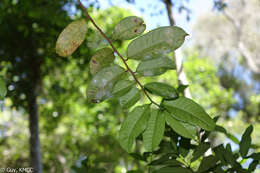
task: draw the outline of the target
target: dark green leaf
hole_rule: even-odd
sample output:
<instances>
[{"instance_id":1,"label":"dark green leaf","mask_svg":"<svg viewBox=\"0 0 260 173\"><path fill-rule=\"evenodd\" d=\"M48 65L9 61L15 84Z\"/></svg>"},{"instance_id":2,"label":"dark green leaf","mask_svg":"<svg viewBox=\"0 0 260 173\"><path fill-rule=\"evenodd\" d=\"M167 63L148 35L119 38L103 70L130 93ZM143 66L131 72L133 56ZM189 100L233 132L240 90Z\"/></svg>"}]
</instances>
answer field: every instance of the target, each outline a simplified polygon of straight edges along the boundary
<instances>
[{"instance_id":1,"label":"dark green leaf","mask_svg":"<svg viewBox=\"0 0 260 173\"><path fill-rule=\"evenodd\" d=\"M165 101L163 102L163 106L171 112L172 116L173 116L177 119L182 121L187 122L191 124L196 125L206 130L207 130L211 131L215 129L215 124L214 122L201 106L193 101L193 100L183 97L179 97L178 99L170 101Z\"/></svg>"},{"instance_id":2,"label":"dark green leaf","mask_svg":"<svg viewBox=\"0 0 260 173\"><path fill-rule=\"evenodd\" d=\"M188 34L182 29L176 26L168 26L164 27L160 27L149 32L143 35L132 41L129 45L127 49L127 57L130 59L147 59L153 57L154 55L165 54L171 52L180 47L183 43L185 38Z\"/></svg>"},{"instance_id":3,"label":"dark green leaf","mask_svg":"<svg viewBox=\"0 0 260 173\"><path fill-rule=\"evenodd\" d=\"M240 148L239 152L240 151L242 157L246 157L247 154L251 144L251 136L250 136L253 131L253 127L251 124L245 131L239 144Z\"/></svg>"},{"instance_id":4,"label":"dark green leaf","mask_svg":"<svg viewBox=\"0 0 260 173\"><path fill-rule=\"evenodd\" d=\"M7 90L6 85L3 79L0 77L0 100L1 100L6 96Z\"/></svg>"},{"instance_id":5,"label":"dark green leaf","mask_svg":"<svg viewBox=\"0 0 260 173\"><path fill-rule=\"evenodd\" d=\"M184 137L194 139L196 138L197 128L194 126L184 122L178 120L173 116L167 112L165 110L164 112L166 116L166 121L167 123L175 132Z\"/></svg>"},{"instance_id":6,"label":"dark green leaf","mask_svg":"<svg viewBox=\"0 0 260 173\"><path fill-rule=\"evenodd\" d=\"M182 155L184 157L186 157L188 154L191 148L191 140L183 137L181 137L181 139L179 141L179 145L178 149L181 156Z\"/></svg>"},{"instance_id":7,"label":"dark green leaf","mask_svg":"<svg viewBox=\"0 0 260 173\"><path fill-rule=\"evenodd\" d=\"M105 47L107 48L104 48L97 50L93 56L92 57L90 63L90 70L91 74L95 74L103 68L110 65L114 60L115 58L114 53L112 49Z\"/></svg>"},{"instance_id":8,"label":"dark green leaf","mask_svg":"<svg viewBox=\"0 0 260 173\"><path fill-rule=\"evenodd\" d=\"M231 146L229 143L226 145L226 149L224 153L225 160L232 166L235 167L236 165L236 160L232 152Z\"/></svg>"},{"instance_id":9,"label":"dark green leaf","mask_svg":"<svg viewBox=\"0 0 260 173\"><path fill-rule=\"evenodd\" d=\"M221 162L223 165L227 165L227 161L225 160L225 156L224 156L226 151L223 145L222 144L214 148L213 149L213 150L216 156Z\"/></svg>"},{"instance_id":10,"label":"dark green leaf","mask_svg":"<svg viewBox=\"0 0 260 173\"><path fill-rule=\"evenodd\" d=\"M145 173L142 171L129 171L126 173Z\"/></svg>"},{"instance_id":11,"label":"dark green leaf","mask_svg":"<svg viewBox=\"0 0 260 173\"><path fill-rule=\"evenodd\" d=\"M161 157L160 158L153 161L148 165L161 165L176 166L180 166L183 164L181 163L180 162L176 160L176 154L174 154L168 153L170 154L166 154Z\"/></svg>"},{"instance_id":12,"label":"dark green leaf","mask_svg":"<svg viewBox=\"0 0 260 173\"><path fill-rule=\"evenodd\" d=\"M248 171L251 172L255 171L256 168L259 164L259 160L255 160L251 162L248 168Z\"/></svg>"},{"instance_id":13,"label":"dark green leaf","mask_svg":"<svg viewBox=\"0 0 260 173\"><path fill-rule=\"evenodd\" d=\"M177 91L179 94L183 93L184 91L189 85L182 85L182 84L178 86Z\"/></svg>"},{"instance_id":14,"label":"dark green leaf","mask_svg":"<svg viewBox=\"0 0 260 173\"><path fill-rule=\"evenodd\" d=\"M141 61L136 70L136 72L142 75L143 76L153 76L160 75L166 72L167 70L176 69L176 67L173 61L170 59L166 57L157 57L159 58L155 58L147 60Z\"/></svg>"},{"instance_id":15,"label":"dark green leaf","mask_svg":"<svg viewBox=\"0 0 260 173\"><path fill-rule=\"evenodd\" d=\"M92 168L88 170L87 173L106 173L107 171L105 169L101 168ZM79 172L82 173L86 173L84 172Z\"/></svg>"},{"instance_id":16,"label":"dark green leaf","mask_svg":"<svg viewBox=\"0 0 260 173\"><path fill-rule=\"evenodd\" d=\"M145 158L141 155L137 153L130 153L131 156L137 160L146 161L146 158Z\"/></svg>"},{"instance_id":17,"label":"dark green leaf","mask_svg":"<svg viewBox=\"0 0 260 173\"><path fill-rule=\"evenodd\" d=\"M122 75L125 72L123 68L117 65L113 65L113 66L106 67L100 70L93 78L91 82L88 87L87 92L87 97L88 101L90 101L96 103L100 102L108 98L112 97L112 89L116 80L118 80Z\"/></svg>"},{"instance_id":18,"label":"dark green leaf","mask_svg":"<svg viewBox=\"0 0 260 173\"><path fill-rule=\"evenodd\" d=\"M256 160L260 161L260 153L254 153L249 156L249 157L255 160Z\"/></svg>"},{"instance_id":19,"label":"dark green leaf","mask_svg":"<svg viewBox=\"0 0 260 173\"><path fill-rule=\"evenodd\" d=\"M153 172L154 173L192 173L192 171L186 168L180 167L162 167L164 168L160 168L160 169Z\"/></svg>"},{"instance_id":20,"label":"dark green leaf","mask_svg":"<svg viewBox=\"0 0 260 173\"><path fill-rule=\"evenodd\" d=\"M150 118L149 119L146 130L145 131L143 134L144 146L147 151L154 151L154 150L160 143L163 137L164 132L165 128L165 116L161 111L152 109Z\"/></svg>"},{"instance_id":21,"label":"dark green leaf","mask_svg":"<svg viewBox=\"0 0 260 173\"><path fill-rule=\"evenodd\" d=\"M155 95L161 96L166 99L174 99L178 97L178 95L174 87L171 86L167 84L159 82L150 82L152 83L145 84L144 87L146 90Z\"/></svg>"},{"instance_id":22,"label":"dark green leaf","mask_svg":"<svg viewBox=\"0 0 260 173\"><path fill-rule=\"evenodd\" d=\"M202 160L198 170L198 173L204 172L214 167L215 167L216 164L218 160L215 156L211 155L210 156L204 157L203 160Z\"/></svg>"},{"instance_id":23,"label":"dark green leaf","mask_svg":"<svg viewBox=\"0 0 260 173\"><path fill-rule=\"evenodd\" d=\"M114 87L113 90L112 95L113 93L113 96L119 97L127 93L132 87L135 83L134 81L126 80L122 80L118 82L117 82Z\"/></svg>"},{"instance_id":24,"label":"dark green leaf","mask_svg":"<svg viewBox=\"0 0 260 173\"><path fill-rule=\"evenodd\" d=\"M203 156L206 151L210 148L210 143L206 142L207 143L200 143L199 145L195 150L193 154L193 159L192 157L191 162L196 161L199 157Z\"/></svg>"},{"instance_id":25,"label":"dark green leaf","mask_svg":"<svg viewBox=\"0 0 260 173\"><path fill-rule=\"evenodd\" d=\"M146 26L144 23L143 19L140 18L136 16L129 16L120 21L115 27L113 33L112 38L115 40L119 39L120 40L128 40L134 38L138 36L144 32L146 28Z\"/></svg>"},{"instance_id":26,"label":"dark green leaf","mask_svg":"<svg viewBox=\"0 0 260 173\"><path fill-rule=\"evenodd\" d=\"M56 45L56 53L60 55L61 56L65 57L70 55L81 45L84 40L86 36L87 29L86 25L86 21L83 19L79 20L78 20L71 23L62 31L57 40Z\"/></svg>"},{"instance_id":27,"label":"dark green leaf","mask_svg":"<svg viewBox=\"0 0 260 173\"><path fill-rule=\"evenodd\" d=\"M123 109L125 109L129 108L135 104L135 103L139 101L141 96L140 93L139 89L138 89L135 87L133 88L127 93L119 98L120 105L121 105Z\"/></svg>"},{"instance_id":28,"label":"dark green leaf","mask_svg":"<svg viewBox=\"0 0 260 173\"><path fill-rule=\"evenodd\" d=\"M127 117L123 123L119 132L119 142L123 149L124 149L128 152L130 152L132 148L136 137L138 137L145 129L147 125L147 122L149 118L150 112L150 105L145 105L141 106L135 107L133 111L129 113Z\"/></svg>"}]
</instances>

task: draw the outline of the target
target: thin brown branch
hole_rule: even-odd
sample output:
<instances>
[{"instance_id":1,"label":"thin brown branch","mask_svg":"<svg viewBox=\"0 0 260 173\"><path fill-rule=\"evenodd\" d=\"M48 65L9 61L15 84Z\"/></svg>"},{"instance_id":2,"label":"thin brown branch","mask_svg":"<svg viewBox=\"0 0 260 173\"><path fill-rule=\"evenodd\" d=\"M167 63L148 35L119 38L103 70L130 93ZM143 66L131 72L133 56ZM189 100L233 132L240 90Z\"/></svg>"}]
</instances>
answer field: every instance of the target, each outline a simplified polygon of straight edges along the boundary
<instances>
[{"instance_id":1,"label":"thin brown branch","mask_svg":"<svg viewBox=\"0 0 260 173\"><path fill-rule=\"evenodd\" d=\"M102 30L95 22L91 16L89 14L87 10L83 4L82 4L80 0L78 0L78 2L80 6L85 14L87 18L88 19L89 19L94 26L100 33L108 42L112 48L114 52L118 55L124 64L127 69L127 70L132 76L136 82L140 87L143 92L150 101L152 103L159 107L160 107L160 105L153 101L149 95L146 91L143 86L137 78L132 70L131 70L126 61L128 60L123 58L123 57L115 47L112 42Z\"/></svg>"}]
</instances>

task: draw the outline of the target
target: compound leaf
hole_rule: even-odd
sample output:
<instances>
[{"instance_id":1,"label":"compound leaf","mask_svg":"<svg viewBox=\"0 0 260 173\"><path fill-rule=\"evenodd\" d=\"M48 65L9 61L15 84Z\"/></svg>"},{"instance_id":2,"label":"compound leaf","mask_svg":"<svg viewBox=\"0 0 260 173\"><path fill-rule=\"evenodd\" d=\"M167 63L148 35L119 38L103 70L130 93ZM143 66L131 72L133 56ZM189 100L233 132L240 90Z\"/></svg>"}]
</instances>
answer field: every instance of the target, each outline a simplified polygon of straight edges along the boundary
<instances>
[{"instance_id":1,"label":"compound leaf","mask_svg":"<svg viewBox=\"0 0 260 173\"><path fill-rule=\"evenodd\" d=\"M162 54L166 54L175 50L180 47L183 43L185 38L188 34L182 29L176 26L167 26L163 27L160 27L149 32L143 35L132 41L129 45L127 49L127 57L130 59L135 59L139 60L144 59L142 58L147 59L159 54L162 55Z\"/></svg>"},{"instance_id":2,"label":"compound leaf","mask_svg":"<svg viewBox=\"0 0 260 173\"><path fill-rule=\"evenodd\" d=\"M194 139L196 138L196 134L197 130L195 126L189 124L178 120L173 116L167 112L165 110L164 113L166 116L166 121L169 126L177 133L182 136L186 138Z\"/></svg>"},{"instance_id":3,"label":"compound leaf","mask_svg":"<svg viewBox=\"0 0 260 173\"><path fill-rule=\"evenodd\" d=\"M126 150L128 152L130 152L133 146L135 139L145 130L147 122L149 118L150 112L150 105L145 105L141 106L135 107L133 111L129 113L127 117L122 124L122 125L119 132L119 142L122 148Z\"/></svg>"},{"instance_id":4,"label":"compound leaf","mask_svg":"<svg viewBox=\"0 0 260 173\"><path fill-rule=\"evenodd\" d=\"M151 111L151 115L148 122L147 127L144 133L143 134L144 146L146 150L152 152L160 143L163 137L164 132L165 128L165 116L162 112L158 110L152 109Z\"/></svg>"},{"instance_id":5,"label":"compound leaf","mask_svg":"<svg viewBox=\"0 0 260 173\"><path fill-rule=\"evenodd\" d=\"M211 118L205 111L201 106L192 100L188 98L180 96L178 99L169 101L165 101L163 102L163 106L171 112L172 116L173 116L177 119L182 121L187 122L191 124L196 125L206 130L211 131L215 129L215 122Z\"/></svg>"},{"instance_id":6,"label":"compound leaf","mask_svg":"<svg viewBox=\"0 0 260 173\"><path fill-rule=\"evenodd\" d=\"M113 96L119 97L127 93L132 87L135 83L134 81L126 80L122 80L118 82L117 82L114 87L113 90L112 95L113 93Z\"/></svg>"},{"instance_id":7,"label":"compound leaf","mask_svg":"<svg viewBox=\"0 0 260 173\"><path fill-rule=\"evenodd\" d=\"M112 36L112 38L115 40L119 39L120 40L128 40L134 38L138 36L144 32L146 28L146 26L144 23L143 19L140 18L136 16L129 16L120 21L115 27Z\"/></svg>"},{"instance_id":8,"label":"compound leaf","mask_svg":"<svg viewBox=\"0 0 260 173\"><path fill-rule=\"evenodd\" d=\"M165 99L169 100L174 99L178 97L178 94L175 88L167 84L159 82L150 82L152 83L145 84L144 87L147 91L155 95L161 96Z\"/></svg>"},{"instance_id":9,"label":"compound leaf","mask_svg":"<svg viewBox=\"0 0 260 173\"><path fill-rule=\"evenodd\" d=\"M116 80L120 78L125 71L123 68L117 65L111 65L113 66L109 66L102 69L94 76L89 85L87 91L87 100L91 102L97 103L102 101L108 98L112 97L112 89Z\"/></svg>"},{"instance_id":10,"label":"compound leaf","mask_svg":"<svg viewBox=\"0 0 260 173\"><path fill-rule=\"evenodd\" d=\"M83 19L79 20L78 20L71 23L62 31L57 40L56 45L56 53L61 56L65 57L70 55L81 45L85 38L87 30L86 23L87 22Z\"/></svg>"},{"instance_id":11,"label":"compound leaf","mask_svg":"<svg viewBox=\"0 0 260 173\"><path fill-rule=\"evenodd\" d=\"M172 60L166 57L158 57L160 58L155 58L147 60L141 61L136 70L136 72L143 76L153 76L160 75L164 73L168 70L172 69L176 69L176 66Z\"/></svg>"},{"instance_id":12,"label":"compound leaf","mask_svg":"<svg viewBox=\"0 0 260 173\"><path fill-rule=\"evenodd\" d=\"M136 102L140 100L141 96L139 89L138 89L135 87L133 88L127 93L119 98L120 105L121 105L123 109L125 109L129 108L135 104Z\"/></svg>"},{"instance_id":13,"label":"compound leaf","mask_svg":"<svg viewBox=\"0 0 260 173\"><path fill-rule=\"evenodd\" d=\"M91 74L95 74L103 68L109 65L113 62L115 58L113 50L111 48L105 47L107 48L104 48L97 50L93 56L92 57L90 61L90 70Z\"/></svg>"}]
</instances>

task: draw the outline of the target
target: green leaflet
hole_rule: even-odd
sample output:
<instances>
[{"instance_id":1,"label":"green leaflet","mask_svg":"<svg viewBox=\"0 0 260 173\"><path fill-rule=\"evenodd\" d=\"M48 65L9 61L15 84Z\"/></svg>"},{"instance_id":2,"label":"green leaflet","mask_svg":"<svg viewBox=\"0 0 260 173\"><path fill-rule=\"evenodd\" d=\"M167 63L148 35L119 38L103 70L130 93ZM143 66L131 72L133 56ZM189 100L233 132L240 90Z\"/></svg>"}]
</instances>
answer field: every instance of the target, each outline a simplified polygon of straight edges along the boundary
<instances>
[{"instance_id":1,"label":"green leaflet","mask_svg":"<svg viewBox=\"0 0 260 173\"><path fill-rule=\"evenodd\" d=\"M176 69L176 66L172 60L166 57L158 57L160 58L155 58L147 60L141 61L136 70L136 72L142 75L143 76L153 76L160 75L166 72L167 70Z\"/></svg>"},{"instance_id":2,"label":"green leaflet","mask_svg":"<svg viewBox=\"0 0 260 173\"><path fill-rule=\"evenodd\" d=\"M149 165L165 165L176 166L180 166L183 164L181 163L180 162L176 160L176 155L171 153L167 153L169 154L166 154L162 156L158 159L152 161Z\"/></svg>"},{"instance_id":3,"label":"green leaflet","mask_svg":"<svg viewBox=\"0 0 260 173\"><path fill-rule=\"evenodd\" d=\"M6 85L3 79L0 77L0 100L1 100L6 96L7 90Z\"/></svg>"},{"instance_id":4,"label":"green leaflet","mask_svg":"<svg viewBox=\"0 0 260 173\"><path fill-rule=\"evenodd\" d=\"M96 51L95 53L92 57L90 61L90 70L91 74L95 74L103 68L109 65L113 62L115 58L113 50L107 47L105 48L103 48Z\"/></svg>"},{"instance_id":5,"label":"green leaflet","mask_svg":"<svg viewBox=\"0 0 260 173\"><path fill-rule=\"evenodd\" d=\"M81 45L85 38L87 30L86 23L87 22L83 19L79 20L78 20L71 23L62 31L57 40L56 45L56 53L61 56L65 57L70 55Z\"/></svg>"},{"instance_id":6,"label":"green leaflet","mask_svg":"<svg viewBox=\"0 0 260 173\"><path fill-rule=\"evenodd\" d=\"M153 171L153 173L192 173L192 171L186 168L180 167L164 167L162 168L158 169L160 170Z\"/></svg>"},{"instance_id":7,"label":"green leaflet","mask_svg":"<svg viewBox=\"0 0 260 173\"><path fill-rule=\"evenodd\" d=\"M184 137L192 139L195 139L196 137L197 130L195 126L189 124L178 120L172 115L165 111L164 110L164 114L166 115L166 121L167 123L175 132Z\"/></svg>"},{"instance_id":8,"label":"green leaflet","mask_svg":"<svg viewBox=\"0 0 260 173\"><path fill-rule=\"evenodd\" d=\"M152 109L151 111L151 115L148 122L147 127L143 135L144 146L146 150L152 152L160 143L163 137L164 132L165 128L165 116L161 111Z\"/></svg>"},{"instance_id":9,"label":"green leaflet","mask_svg":"<svg viewBox=\"0 0 260 173\"><path fill-rule=\"evenodd\" d=\"M169 101L165 101L163 102L163 106L170 111L173 116L177 119L182 121L187 122L191 124L196 125L206 130L211 131L215 129L215 123L205 111L201 106L192 100L184 97L179 97L178 99Z\"/></svg>"},{"instance_id":10,"label":"green leaflet","mask_svg":"<svg viewBox=\"0 0 260 173\"><path fill-rule=\"evenodd\" d=\"M250 136L253 131L253 127L251 124L245 131L239 144L240 148L239 152L240 152L242 157L246 157L247 154L251 144L251 136Z\"/></svg>"},{"instance_id":11,"label":"green leaflet","mask_svg":"<svg viewBox=\"0 0 260 173\"><path fill-rule=\"evenodd\" d=\"M204 157L202 161L201 162L201 163L197 172L200 173L204 172L214 167L216 164L218 160L215 156L211 155L210 156Z\"/></svg>"},{"instance_id":12,"label":"green leaflet","mask_svg":"<svg viewBox=\"0 0 260 173\"><path fill-rule=\"evenodd\" d=\"M135 107L133 111L129 113L127 117L122 124L122 125L119 132L119 142L122 148L126 150L127 152L131 152L136 136L137 137L145 130L147 122L149 118L150 112L150 105L145 105L141 106Z\"/></svg>"},{"instance_id":13,"label":"green leaflet","mask_svg":"<svg viewBox=\"0 0 260 173\"><path fill-rule=\"evenodd\" d=\"M198 147L197 147L192 155L193 155L192 160L191 158L191 162L196 161L199 157L203 156L206 151L210 148L210 143L206 142L204 143L200 143Z\"/></svg>"},{"instance_id":14,"label":"green leaflet","mask_svg":"<svg viewBox=\"0 0 260 173\"><path fill-rule=\"evenodd\" d=\"M118 97L123 95L127 93L133 86L135 83L134 81L126 80L120 80L122 81L118 81L115 85L113 89L113 93L112 91L113 96L114 96Z\"/></svg>"},{"instance_id":15,"label":"green leaflet","mask_svg":"<svg viewBox=\"0 0 260 173\"><path fill-rule=\"evenodd\" d=\"M183 43L185 38L188 34L182 29L176 26L166 26L164 27L160 27L149 32L143 35L132 41L129 45L127 49L127 57L130 59L135 59L140 60L144 58L144 59L148 59L154 56L155 55L159 55L166 54L175 50L180 47Z\"/></svg>"},{"instance_id":16,"label":"green leaflet","mask_svg":"<svg viewBox=\"0 0 260 173\"><path fill-rule=\"evenodd\" d=\"M178 97L178 94L176 90L171 86L167 84L159 82L150 82L152 83L145 84L144 87L147 91L151 93L156 95L161 96L165 99L169 99L168 100L174 99Z\"/></svg>"},{"instance_id":17,"label":"green leaflet","mask_svg":"<svg viewBox=\"0 0 260 173\"><path fill-rule=\"evenodd\" d=\"M139 89L138 89L135 87L133 88L127 93L121 97L119 99L120 104L124 110L125 109L130 108L132 106L137 102L140 100L141 96Z\"/></svg>"},{"instance_id":18,"label":"green leaflet","mask_svg":"<svg viewBox=\"0 0 260 173\"><path fill-rule=\"evenodd\" d=\"M119 39L120 40L129 40L138 36L144 32L146 28L146 26L144 23L143 19L140 18L136 16L129 16L120 21L115 27L112 36L112 38L115 40Z\"/></svg>"},{"instance_id":19,"label":"green leaflet","mask_svg":"<svg viewBox=\"0 0 260 173\"><path fill-rule=\"evenodd\" d=\"M111 65L113 66L109 66L102 69L94 76L91 82L88 87L87 92L87 100L91 102L97 103L102 101L108 98L112 97L112 89L116 80L120 78L125 71L123 68L117 65Z\"/></svg>"},{"instance_id":20,"label":"green leaflet","mask_svg":"<svg viewBox=\"0 0 260 173\"><path fill-rule=\"evenodd\" d=\"M225 158L225 154L226 150L223 145L222 143L221 145L214 147L213 150L217 158L221 161L222 165L227 165L227 162Z\"/></svg>"}]
</instances>

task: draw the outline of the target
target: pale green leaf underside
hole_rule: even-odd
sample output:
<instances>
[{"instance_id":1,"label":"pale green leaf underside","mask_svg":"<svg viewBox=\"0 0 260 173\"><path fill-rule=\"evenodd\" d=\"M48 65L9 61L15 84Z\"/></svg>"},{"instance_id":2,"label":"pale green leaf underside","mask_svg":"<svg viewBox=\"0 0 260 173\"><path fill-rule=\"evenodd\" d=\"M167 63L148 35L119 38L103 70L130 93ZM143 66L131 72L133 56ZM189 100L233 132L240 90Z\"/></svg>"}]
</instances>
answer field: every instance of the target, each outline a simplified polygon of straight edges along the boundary
<instances>
[{"instance_id":1,"label":"pale green leaf underside","mask_svg":"<svg viewBox=\"0 0 260 173\"><path fill-rule=\"evenodd\" d=\"M119 98L120 105L121 105L123 109L125 109L129 108L135 104L135 103L139 101L141 96L140 93L139 89L138 89L135 87L133 88L127 93Z\"/></svg>"},{"instance_id":2,"label":"pale green leaf underside","mask_svg":"<svg viewBox=\"0 0 260 173\"><path fill-rule=\"evenodd\" d=\"M113 66L109 66L102 69L94 76L89 85L87 91L87 97L88 101L90 101L96 103L100 102L108 98L112 97L112 89L116 80L123 76L122 75L125 71L123 68L117 65L111 65Z\"/></svg>"},{"instance_id":3,"label":"pale green leaf underside","mask_svg":"<svg viewBox=\"0 0 260 173\"><path fill-rule=\"evenodd\" d=\"M4 98L6 96L7 90L6 85L3 79L0 77L0 100Z\"/></svg>"},{"instance_id":4,"label":"pale green leaf underside","mask_svg":"<svg viewBox=\"0 0 260 173\"><path fill-rule=\"evenodd\" d=\"M147 91L155 95L161 96L162 97L166 99L174 99L178 97L178 95L176 89L169 85L164 83L158 82L150 82L152 83L145 84L144 87Z\"/></svg>"},{"instance_id":5,"label":"pale green leaf underside","mask_svg":"<svg viewBox=\"0 0 260 173\"><path fill-rule=\"evenodd\" d=\"M92 57L90 63L90 70L91 74L95 74L103 68L109 65L113 62L115 58L113 50L111 48L105 47L107 48L104 48L97 50L93 56Z\"/></svg>"},{"instance_id":6,"label":"pale green leaf underside","mask_svg":"<svg viewBox=\"0 0 260 173\"><path fill-rule=\"evenodd\" d=\"M167 112L165 110L164 114L166 115L166 121L169 126L177 133L182 136L186 138L195 139L196 137L197 128L194 126L184 122L178 120L173 116Z\"/></svg>"},{"instance_id":7,"label":"pale green leaf underside","mask_svg":"<svg viewBox=\"0 0 260 173\"><path fill-rule=\"evenodd\" d=\"M184 97L179 97L178 99L170 101L164 101L163 104L164 107L169 110L174 117L179 120L190 123L191 124L196 125L206 130L207 130L211 131L215 129L215 122L211 118L205 111L201 106L192 100Z\"/></svg>"},{"instance_id":8,"label":"pale green leaf underside","mask_svg":"<svg viewBox=\"0 0 260 173\"><path fill-rule=\"evenodd\" d=\"M122 124L121 128L119 132L119 142L122 148L126 150L127 152L131 152L135 139L145 130L147 122L149 118L150 112L150 106L148 105L145 105L141 106L135 107L133 111L129 113L127 117Z\"/></svg>"},{"instance_id":9,"label":"pale green leaf underside","mask_svg":"<svg viewBox=\"0 0 260 173\"><path fill-rule=\"evenodd\" d=\"M71 23L62 31L57 40L56 45L56 53L61 56L65 57L70 55L81 45L85 38L87 30L86 23L87 22L83 19L79 20L78 20Z\"/></svg>"},{"instance_id":10,"label":"pale green leaf underside","mask_svg":"<svg viewBox=\"0 0 260 173\"><path fill-rule=\"evenodd\" d=\"M115 40L119 39L120 40L128 40L134 38L138 36L144 32L146 28L146 26L144 23L143 19L140 18L136 16L129 16L120 21L115 27L112 36L112 38Z\"/></svg>"},{"instance_id":11,"label":"pale green leaf underside","mask_svg":"<svg viewBox=\"0 0 260 173\"><path fill-rule=\"evenodd\" d=\"M153 150L157 148L160 143L163 137L164 132L165 128L165 116L161 111L152 109L154 110L151 110L151 115L148 122L147 127L144 133L143 134L144 146L147 151L150 152L155 151Z\"/></svg>"},{"instance_id":12,"label":"pale green leaf underside","mask_svg":"<svg viewBox=\"0 0 260 173\"><path fill-rule=\"evenodd\" d=\"M141 61L136 70L136 72L142 75L143 76L153 76L160 75L166 72L167 70L176 69L176 67L173 61L170 59L166 57L157 57L159 58L155 58L147 60Z\"/></svg>"},{"instance_id":13,"label":"pale green leaf underside","mask_svg":"<svg viewBox=\"0 0 260 173\"><path fill-rule=\"evenodd\" d=\"M176 26L167 26L163 27L160 27L149 32L143 35L132 41L129 45L127 49L127 57L130 59L147 59L159 54L161 55L166 54L177 49L178 48L183 44L185 37L187 34L184 30Z\"/></svg>"},{"instance_id":14,"label":"pale green leaf underside","mask_svg":"<svg viewBox=\"0 0 260 173\"><path fill-rule=\"evenodd\" d=\"M127 93L132 87L135 83L134 81L126 80L120 80L122 81L118 81L115 85L113 89L113 93L112 91L113 96L118 97L123 95Z\"/></svg>"}]
</instances>

